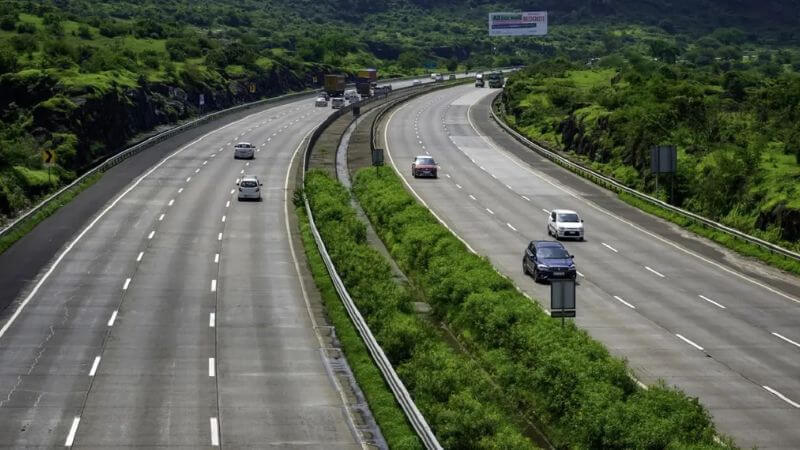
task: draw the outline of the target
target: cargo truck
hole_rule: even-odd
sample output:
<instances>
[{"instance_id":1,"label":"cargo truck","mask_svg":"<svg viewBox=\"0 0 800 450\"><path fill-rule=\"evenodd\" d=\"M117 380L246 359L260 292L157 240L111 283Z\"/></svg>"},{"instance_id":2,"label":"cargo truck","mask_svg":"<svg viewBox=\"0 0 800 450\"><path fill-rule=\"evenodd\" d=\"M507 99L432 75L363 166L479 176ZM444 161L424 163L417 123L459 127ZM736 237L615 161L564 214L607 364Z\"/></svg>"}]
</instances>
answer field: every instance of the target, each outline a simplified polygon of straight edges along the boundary
<instances>
[{"instance_id":1,"label":"cargo truck","mask_svg":"<svg viewBox=\"0 0 800 450\"><path fill-rule=\"evenodd\" d=\"M372 88L377 86L377 69L364 69L357 72L356 87L357 93L361 95L362 98L370 97L372 94Z\"/></svg>"},{"instance_id":2,"label":"cargo truck","mask_svg":"<svg viewBox=\"0 0 800 450\"><path fill-rule=\"evenodd\" d=\"M504 79L502 72L492 72L488 77L488 88L502 88Z\"/></svg>"},{"instance_id":3,"label":"cargo truck","mask_svg":"<svg viewBox=\"0 0 800 450\"><path fill-rule=\"evenodd\" d=\"M332 74L326 74L324 78L324 91L329 94L330 97L340 97L344 94L346 82L344 75Z\"/></svg>"}]
</instances>

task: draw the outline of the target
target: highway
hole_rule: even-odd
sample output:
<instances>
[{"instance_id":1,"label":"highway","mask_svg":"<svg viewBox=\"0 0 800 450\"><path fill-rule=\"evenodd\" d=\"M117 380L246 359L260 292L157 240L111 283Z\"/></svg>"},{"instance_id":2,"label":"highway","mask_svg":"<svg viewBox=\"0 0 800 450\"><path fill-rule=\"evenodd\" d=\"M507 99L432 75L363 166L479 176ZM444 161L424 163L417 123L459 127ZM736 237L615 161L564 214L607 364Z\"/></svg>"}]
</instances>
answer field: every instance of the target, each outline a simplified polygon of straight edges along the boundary
<instances>
[{"instance_id":1,"label":"highway","mask_svg":"<svg viewBox=\"0 0 800 450\"><path fill-rule=\"evenodd\" d=\"M299 446L309 448L361 448L339 391L329 376L295 259L301 249L291 248L285 198L290 164L302 141L332 110L313 107L313 97L259 111L186 143L121 190L43 270L15 305L5 311L0 336L0 445L12 447L197 447L220 446L242 447ZM236 202L236 180L245 173L257 175L263 183L263 202ZM254 161L234 160L232 147L239 140L259 146Z\"/></svg>"},{"instance_id":2,"label":"highway","mask_svg":"<svg viewBox=\"0 0 800 450\"><path fill-rule=\"evenodd\" d=\"M578 325L605 344L613 354L627 359L638 380L649 385L661 379L699 398L712 414L720 432L733 437L740 447L798 448L800 440L800 282L754 262L746 262L675 227L636 211L609 193L546 160L509 138L490 118L489 102L496 90L461 86L421 96L392 112L382 128L389 159L416 195L476 253L486 255L500 271L511 278L523 291L549 308L549 287L523 275L521 264L524 248L531 239L549 239L545 228L547 213L554 208L574 209L584 216L586 228L586 242L564 242L578 266ZM440 164L439 179L414 179L409 172L413 156L429 154Z\"/></svg>"}]
</instances>

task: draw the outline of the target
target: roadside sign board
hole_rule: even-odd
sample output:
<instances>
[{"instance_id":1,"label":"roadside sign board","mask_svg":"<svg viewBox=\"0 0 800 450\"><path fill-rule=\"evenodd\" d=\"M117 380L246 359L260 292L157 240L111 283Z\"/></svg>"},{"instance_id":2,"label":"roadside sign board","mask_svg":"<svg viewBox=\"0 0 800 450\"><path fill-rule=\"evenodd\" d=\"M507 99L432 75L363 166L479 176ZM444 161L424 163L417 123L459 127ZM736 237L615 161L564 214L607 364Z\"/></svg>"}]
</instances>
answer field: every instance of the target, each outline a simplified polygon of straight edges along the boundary
<instances>
[{"instance_id":1,"label":"roadside sign board","mask_svg":"<svg viewBox=\"0 0 800 450\"><path fill-rule=\"evenodd\" d=\"M206 103L205 102L204 94L199 94L199 105L202 106Z\"/></svg>"},{"instance_id":2,"label":"roadside sign board","mask_svg":"<svg viewBox=\"0 0 800 450\"><path fill-rule=\"evenodd\" d=\"M533 12L497 12L489 14L489 36L543 36L547 34L548 23L546 11L535 11Z\"/></svg>"},{"instance_id":3,"label":"roadside sign board","mask_svg":"<svg viewBox=\"0 0 800 450\"><path fill-rule=\"evenodd\" d=\"M569 279L550 279L551 293L550 315L554 318L576 317L576 311L575 280Z\"/></svg>"},{"instance_id":4,"label":"roadside sign board","mask_svg":"<svg viewBox=\"0 0 800 450\"><path fill-rule=\"evenodd\" d=\"M675 146L656 146L651 148L651 169L652 173L674 173L677 169L677 152Z\"/></svg>"},{"instance_id":5,"label":"roadside sign board","mask_svg":"<svg viewBox=\"0 0 800 450\"><path fill-rule=\"evenodd\" d=\"M54 150L47 149L42 151L42 160L44 164L45 165L49 167L55 164L55 161L56 155Z\"/></svg>"},{"instance_id":6,"label":"roadside sign board","mask_svg":"<svg viewBox=\"0 0 800 450\"><path fill-rule=\"evenodd\" d=\"M383 149L379 148L375 148L372 152L372 162L373 166L383 166L384 164L384 154Z\"/></svg>"}]
</instances>

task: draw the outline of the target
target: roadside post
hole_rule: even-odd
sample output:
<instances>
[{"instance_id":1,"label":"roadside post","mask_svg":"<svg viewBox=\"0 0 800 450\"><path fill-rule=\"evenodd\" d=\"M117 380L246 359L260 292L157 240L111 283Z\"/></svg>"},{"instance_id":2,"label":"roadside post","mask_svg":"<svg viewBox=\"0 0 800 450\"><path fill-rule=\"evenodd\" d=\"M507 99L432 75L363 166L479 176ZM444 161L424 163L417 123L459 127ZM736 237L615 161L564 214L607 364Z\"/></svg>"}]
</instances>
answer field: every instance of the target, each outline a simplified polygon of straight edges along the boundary
<instances>
[{"instance_id":1,"label":"roadside post","mask_svg":"<svg viewBox=\"0 0 800 450\"><path fill-rule=\"evenodd\" d=\"M550 314L552 318L561 318L562 328L564 323L566 317L576 318L576 309L575 280L569 279L550 279L551 293L551 297Z\"/></svg>"},{"instance_id":2,"label":"roadside post","mask_svg":"<svg viewBox=\"0 0 800 450\"><path fill-rule=\"evenodd\" d=\"M376 168L376 175L379 176L379 167L384 165L384 154L382 148L374 148L372 151L372 163Z\"/></svg>"},{"instance_id":3,"label":"roadside post","mask_svg":"<svg viewBox=\"0 0 800 450\"><path fill-rule=\"evenodd\" d=\"M46 149L42 151L42 156L43 164L47 167L48 171L48 184L52 184L51 177L51 168L55 163L55 151L50 149Z\"/></svg>"},{"instance_id":4,"label":"roadside post","mask_svg":"<svg viewBox=\"0 0 800 450\"><path fill-rule=\"evenodd\" d=\"M674 174L671 176L670 191L670 199L669 203L673 203L674 191L674 175L677 169L677 149L673 146L655 146L651 148L651 172L655 174L656 180L655 186L656 192L658 189L659 173L667 173Z\"/></svg>"}]
</instances>

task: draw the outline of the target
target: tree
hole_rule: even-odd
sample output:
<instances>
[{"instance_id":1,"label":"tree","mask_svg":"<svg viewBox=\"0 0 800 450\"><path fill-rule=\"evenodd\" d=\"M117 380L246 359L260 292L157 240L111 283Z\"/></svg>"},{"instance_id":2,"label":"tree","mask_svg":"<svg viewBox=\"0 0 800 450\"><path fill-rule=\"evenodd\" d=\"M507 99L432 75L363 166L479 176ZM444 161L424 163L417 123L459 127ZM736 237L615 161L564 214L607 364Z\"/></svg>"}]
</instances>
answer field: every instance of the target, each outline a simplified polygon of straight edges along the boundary
<instances>
[{"instance_id":1,"label":"tree","mask_svg":"<svg viewBox=\"0 0 800 450\"><path fill-rule=\"evenodd\" d=\"M674 63L679 53L678 48L673 44L663 40L657 39L649 41L650 52L653 57L668 63Z\"/></svg>"},{"instance_id":2,"label":"tree","mask_svg":"<svg viewBox=\"0 0 800 450\"><path fill-rule=\"evenodd\" d=\"M3 44L0 48L0 75L6 73L15 72L17 69L17 53L13 48Z\"/></svg>"},{"instance_id":3,"label":"tree","mask_svg":"<svg viewBox=\"0 0 800 450\"><path fill-rule=\"evenodd\" d=\"M423 66L422 65L422 58L419 52L418 52L408 50L403 52L398 56L397 63L401 68L409 70Z\"/></svg>"}]
</instances>

